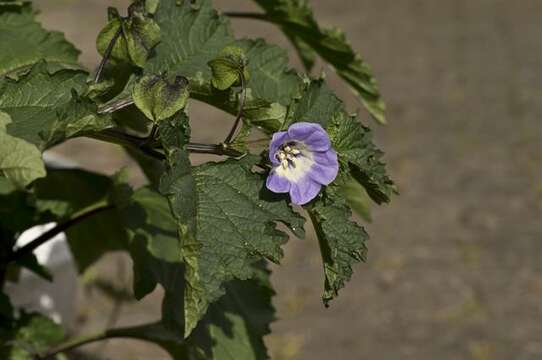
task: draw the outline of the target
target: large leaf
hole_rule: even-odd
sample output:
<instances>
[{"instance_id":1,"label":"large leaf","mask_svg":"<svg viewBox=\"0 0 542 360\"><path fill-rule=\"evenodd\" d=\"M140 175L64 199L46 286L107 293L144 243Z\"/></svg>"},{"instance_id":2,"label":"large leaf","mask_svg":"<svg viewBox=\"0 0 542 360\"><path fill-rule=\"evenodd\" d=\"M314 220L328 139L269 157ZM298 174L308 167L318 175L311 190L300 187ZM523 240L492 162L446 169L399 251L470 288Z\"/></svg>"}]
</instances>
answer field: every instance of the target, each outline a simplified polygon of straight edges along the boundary
<instances>
[{"instance_id":1,"label":"large leaf","mask_svg":"<svg viewBox=\"0 0 542 360\"><path fill-rule=\"evenodd\" d=\"M186 282L184 299L185 305L185 335L188 335L206 311L210 303L224 294L223 283L232 279L249 279L253 273L251 265L263 258L278 262L282 255L280 245L286 241L287 235L275 228L277 222L283 223L299 236L303 236L303 219L286 204L284 197L277 197L265 189L263 175L252 172L252 167L258 161L258 157L248 156L241 160L230 160L220 163L209 163L190 169L186 151L182 149L187 140L180 135L185 127L184 122L174 122L159 129L168 160L168 169L161 182L160 191L169 198L173 213L178 222L181 239Z\"/></svg>"},{"instance_id":2,"label":"large leaf","mask_svg":"<svg viewBox=\"0 0 542 360\"><path fill-rule=\"evenodd\" d=\"M36 205L39 211L50 213L53 219L60 222L68 220L75 215L103 205L112 204L122 208L125 186L119 185L109 177L82 170L74 169L59 170L49 168L47 177L36 181L35 186ZM69 228L66 233L72 253L81 273L108 251L123 250L128 248L126 235L120 221L119 214L114 210L107 210L83 221Z\"/></svg>"},{"instance_id":3,"label":"large leaf","mask_svg":"<svg viewBox=\"0 0 542 360\"><path fill-rule=\"evenodd\" d=\"M348 202L344 197L345 186L355 189L352 185L352 181L356 180L376 203L388 202L395 189L394 184L387 175L385 165L379 160L383 153L373 144L370 130L364 126L353 116L347 114L343 104L325 84L323 80L315 80L308 85L301 98L294 101L290 108L290 121L308 121L320 123L329 133L333 148L337 151L340 164L340 172L338 177L308 208L318 237L324 264L325 285L323 299L326 305L332 299L351 277L353 264L365 259L367 234L363 229L350 219L352 213ZM350 202L354 203L364 196L363 189L359 189L359 194L348 193Z\"/></svg>"},{"instance_id":4,"label":"large leaf","mask_svg":"<svg viewBox=\"0 0 542 360\"><path fill-rule=\"evenodd\" d=\"M228 19L219 15L212 7L211 0L191 1L162 0L159 5L154 17L161 30L161 41L154 50L154 55L148 59L144 69L146 74L159 74L166 71L171 73L180 74L190 79L201 77L207 80L211 80L211 71L207 63L216 57L221 49L227 44L233 41Z\"/></svg>"},{"instance_id":5,"label":"large leaf","mask_svg":"<svg viewBox=\"0 0 542 360\"><path fill-rule=\"evenodd\" d=\"M367 250L366 243L368 236L364 229L350 219L352 213L345 200L337 192L336 185L326 189L324 196L318 199L308 210L316 230L323 261L325 278L323 300L327 307L330 300L337 296L339 291L352 276L352 265L358 262L366 260L366 254Z\"/></svg>"},{"instance_id":6,"label":"large leaf","mask_svg":"<svg viewBox=\"0 0 542 360\"><path fill-rule=\"evenodd\" d=\"M169 328L178 328L177 322L183 322L183 305L184 271L182 260L180 241L177 233L178 225L171 213L167 199L157 192L149 188L145 187L136 191L132 197L132 201L129 206L122 210L122 219L130 240L129 250L133 260L134 276L134 295L139 300L154 290L157 284L161 284L165 291L163 303L163 323Z\"/></svg>"},{"instance_id":7,"label":"large leaf","mask_svg":"<svg viewBox=\"0 0 542 360\"><path fill-rule=\"evenodd\" d=\"M262 337L270 332L270 323L275 320L274 310L271 300L274 293L269 282L269 274L266 270L255 269L255 279L244 281L236 280L225 285L226 294L210 306L208 312L193 334L193 343L189 340L189 344L194 343L205 354L204 359L223 360L259 360L268 359L267 351Z\"/></svg>"},{"instance_id":8,"label":"large leaf","mask_svg":"<svg viewBox=\"0 0 542 360\"><path fill-rule=\"evenodd\" d=\"M41 62L33 66L29 73L16 80L6 79L0 79L0 110L10 115L12 121L6 127L7 133L15 137L23 139L43 150L67 138L79 135L88 131L96 131L112 126L109 116L97 115L96 105L89 100L80 96L86 91L86 79L88 74L84 71L63 69L51 73L46 63Z\"/></svg>"},{"instance_id":9,"label":"large leaf","mask_svg":"<svg viewBox=\"0 0 542 360\"><path fill-rule=\"evenodd\" d=\"M324 29L319 26L314 17L312 10L305 0L254 0L265 10L267 19L279 25L288 37L293 40L298 49L305 55L303 61L310 66L310 52L305 48L309 47L333 67L339 76L349 84L360 97L363 104L378 122L385 123L385 106L382 100L375 80L372 75L369 67L353 49L346 39L344 33L337 29Z\"/></svg>"},{"instance_id":10,"label":"large leaf","mask_svg":"<svg viewBox=\"0 0 542 360\"><path fill-rule=\"evenodd\" d=\"M9 6L5 5L0 7L0 77L8 74L15 76L17 72L41 60L46 60L50 63L57 63L62 66L64 65L71 66L76 65L79 52L73 45L66 41L64 37L61 33L48 31L44 30L34 19L34 14L29 1L22 4Z\"/></svg>"},{"instance_id":11,"label":"large leaf","mask_svg":"<svg viewBox=\"0 0 542 360\"><path fill-rule=\"evenodd\" d=\"M23 188L29 184L37 178L44 177L46 173L42 158L41 153L36 146L22 139L14 137L6 133L6 127L11 121L9 115L0 111L0 176L4 176L19 188Z\"/></svg>"},{"instance_id":12,"label":"large leaf","mask_svg":"<svg viewBox=\"0 0 542 360\"><path fill-rule=\"evenodd\" d=\"M4 322L0 323L0 358L7 360L34 360L36 355L41 353L60 343L64 338L64 331L60 325L45 317L36 313L27 313L23 312L17 319L10 322Z\"/></svg>"},{"instance_id":13,"label":"large leaf","mask_svg":"<svg viewBox=\"0 0 542 360\"><path fill-rule=\"evenodd\" d=\"M334 148L337 152L342 165L341 170L349 173L364 187L371 198L379 204L390 200L390 196L396 191L393 183L387 174L385 165L381 160L383 152L378 149L373 142L371 130L358 121L356 117L347 113L341 100L336 97L323 80L315 80L310 83L300 99L292 105L291 121L307 121L320 123L328 132Z\"/></svg>"}]
</instances>

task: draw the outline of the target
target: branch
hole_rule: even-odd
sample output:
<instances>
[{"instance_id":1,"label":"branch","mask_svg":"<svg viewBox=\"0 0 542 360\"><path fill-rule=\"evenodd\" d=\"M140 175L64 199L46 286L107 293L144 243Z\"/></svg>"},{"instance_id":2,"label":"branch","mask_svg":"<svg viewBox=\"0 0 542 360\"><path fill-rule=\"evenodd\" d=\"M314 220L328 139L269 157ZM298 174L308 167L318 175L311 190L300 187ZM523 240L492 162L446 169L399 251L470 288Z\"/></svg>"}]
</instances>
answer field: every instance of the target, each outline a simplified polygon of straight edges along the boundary
<instances>
[{"instance_id":1,"label":"branch","mask_svg":"<svg viewBox=\"0 0 542 360\"><path fill-rule=\"evenodd\" d=\"M242 116L243 111L245 102L246 100L246 83L243 71L240 71L239 75L240 77L242 89L242 93L241 97L240 104L236 118L231 130L230 131L224 142L226 144L230 144L236 131Z\"/></svg>"},{"instance_id":2,"label":"branch","mask_svg":"<svg viewBox=\"0 0 542 360\"><path fill-rule=\"evenodd\" d=\"M69 220L58 225L41 235L24 246L13 252L6 257L6 263L14 262L33 252L37 248L53 238L57 235L65 231L69 228L99 213L116 208L113 204L96 208L81 214Z\"/></svg>"},{"instance_id":3,"label":"branch","mask_svg":"<svg viewBox=\"0 0 542 360\"><path fill-rule=\"evenodd\" d=\"M99 341L115 338L128 338L152 342L158 345L161 343L172 343L178 346L183 346L185 341L181 338L174 337L169 333L164 333L163 327L158 323L153 323L136 326L110 329L94 334L81 336L70 340L49 351L42 355L35 355L36 360L48 360L52 359L58 354L69 351L87 344Z\"/></svg>"}]
</instances>

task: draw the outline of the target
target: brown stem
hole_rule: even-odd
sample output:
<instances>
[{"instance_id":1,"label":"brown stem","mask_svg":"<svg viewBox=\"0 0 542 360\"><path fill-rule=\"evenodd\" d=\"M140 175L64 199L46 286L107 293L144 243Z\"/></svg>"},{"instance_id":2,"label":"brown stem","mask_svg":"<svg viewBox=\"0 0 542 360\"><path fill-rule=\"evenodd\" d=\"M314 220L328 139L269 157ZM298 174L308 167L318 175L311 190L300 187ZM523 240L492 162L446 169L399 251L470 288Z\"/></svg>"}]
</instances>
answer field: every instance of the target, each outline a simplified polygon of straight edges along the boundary
<instances>
[{"instance_id":1,"label":"brown stem","mask_svg":"<svg viewBox=\"0 0 542 360\"><path fill-rule=\"evenodd\" d=\"M99 213L116 208L113 204L96 208L81 214L65 222L59 224L30 242L24 246L13 252L6 257L6 263L14 262L33 252L37 248L53 238L57 235L65 231L71 227Z\"/></svg>"},{"instance_id":2,"label":"brown stem","mask_svg":"<svg viewBox=\"0 0 542 360\"><path fill-rule=\"evenodd\" d=\"M117 31L116 31L104 53L104 55L100 63L98 68L94 79L94 83L98 83L100 80L100 78L104 68L108 61L110 57L115 44L118 39L122 33L123 32L121 23ZM121 21L122 22L122 18Z\"/></svg>"},{"instance_id":3,"label":"brown stem","mask_svg":"<svg viewBox=\"0 0 542 360\"><path fill-rule=\"evenodd\" d=\"M239 74L241 82L242 89L242 93L241 97L240 104L236 118L234 123L229 133L224 142L226 144L230 144L241 120L245 102L246 100L246 82L244 77L243 70L241 70Z\"/></svg>"}]
</instances>

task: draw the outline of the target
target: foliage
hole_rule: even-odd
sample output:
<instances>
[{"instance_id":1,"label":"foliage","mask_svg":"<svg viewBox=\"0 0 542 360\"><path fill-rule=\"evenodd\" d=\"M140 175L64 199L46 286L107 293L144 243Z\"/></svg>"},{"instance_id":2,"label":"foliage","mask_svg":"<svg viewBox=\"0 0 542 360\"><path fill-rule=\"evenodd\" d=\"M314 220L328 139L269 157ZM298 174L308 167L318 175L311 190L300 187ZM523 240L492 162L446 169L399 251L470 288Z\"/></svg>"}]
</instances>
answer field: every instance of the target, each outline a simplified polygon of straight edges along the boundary
<instances>
[{"instance_id":1,"label":"foliage","mask_svg":"<svg viewBox=\"0 0 542 360\"><path fill-rule=\"evenodd\" d=\"M315 227L323 263L323 301L327 306L351 277L354 263L366 260L368 234L352 217L352 209L367 220L369 201L388 203L396 188L386 173L381 152L373 143L371 130L350 113L323 80L311 78L288 67L287 52L260 39L236 39L228 16L214 10L211 0L134 0L124 18L117 9L109 9L108 22L97 38L97 47L104 60L92 75L77 64L77 51L60 33L45 31L36 21L30 3L22 1L0 1L0 50L0 237L0 280L3 284L8 268L26 267L46 278L50 275L31 253L38 241L48 241L48 233L26 247L14 249L15 240L27 228L53 221L58 224L52 231L65 232L79 272L84 272L109 251L125 251L133 259L133 294L139 301L159 285L165 290L160 321L129 328L108 329L93 340L125 336L161 345L174 359L264 359L268 357L263 340L274 317L267 262L280 263L288 237L304 238L305 213ZM303 208L293 208L287 195L273 193L264 186L271 166L266 153L247 140L254 131L266 138L296 122L317 122L326 130L340 162L339 177ZM346 41L342 32L320 28L305 0L256 1L266 13L244 15L277 23L294 45L309 70L318 54L357 92L366 108L379 122L384 122L384 105L368 67ZM111 177L79 169L55 169L45 166L41 153L73 137L88 137L124 145L150 180L148 185L133 190L123 170ZM61 327L41 315L31 314L12 306L7 295L0 291L0 353L3 359L28 359L42 354L60 356L64 334ZM190 127L198 122L190 117L190 103L194 98L242 119L242 128L233 140L214 145L192 142ZM192 151L227 156L194 167L189 159Z\"/></svg>"}]
</instances>

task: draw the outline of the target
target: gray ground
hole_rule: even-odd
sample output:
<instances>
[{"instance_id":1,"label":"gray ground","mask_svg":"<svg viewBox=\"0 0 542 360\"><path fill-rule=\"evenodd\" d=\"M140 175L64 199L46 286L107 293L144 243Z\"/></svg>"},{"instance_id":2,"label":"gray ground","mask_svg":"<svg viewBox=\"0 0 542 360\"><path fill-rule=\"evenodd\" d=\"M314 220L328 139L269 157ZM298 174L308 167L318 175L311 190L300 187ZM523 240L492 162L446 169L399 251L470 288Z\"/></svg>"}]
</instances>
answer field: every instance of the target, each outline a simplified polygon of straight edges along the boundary
<instances>
[{"instance_id":1,"label":"gray ground","mask_svg":"<svg viewBox=\"0 0 542 360\"><path fill-rule=\"evenodd\" d=\"M391 205L374 210L374 222L367 226L372 237L368 264L357 266L355 277L327 311L320 302L322 278L316 240L292 241L287 247L283 266L275 269L273 279L279 293L275 300L280 320L273 326L274 334L268 338L274 359L474 359L542 359L542 241L542 226L539 221L542 208L542 84L542 48L540 41L542 2L535 0L382 0L336 1L312 0L318 16L324 24L342 26L354 46L362 52L373 69L389 106L387 127L375 126L379 144L385 149L390 171L402 191ZM68 1L38 0L44 11L41 17L49 28L62 30L83 49L82 62L92 68L98 61L92 42L105 19L105 5L122 5L127 1ZM93 169L112 171L126 160L117 149L88 142L72 142L57 149ZM134 342L112 341L105 347L88 347L88 351L109 359L159 359L162 353ZM197 106L192 117L198 119L195 135L203 141L222 138L231 119L217 111ZM82 302L79 331L102 327L111 304L91 290ZM139 304L126 306L121 310L119 324L130 324L158 317L159 293ZM241 20L235 24L239 34L258 34L284 46L286 40L269 25ZM330 71L319 65L353 111L359 106L348 89L341 86ZM231 10L246 9L247 0L218 1L218 8ZM224 130L209 134L208 128ZM292 55L292 65L300 64Z\"/></svg>"}]
</instances>

